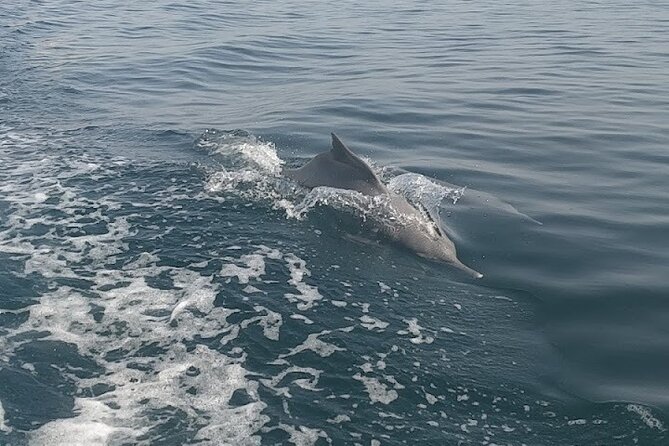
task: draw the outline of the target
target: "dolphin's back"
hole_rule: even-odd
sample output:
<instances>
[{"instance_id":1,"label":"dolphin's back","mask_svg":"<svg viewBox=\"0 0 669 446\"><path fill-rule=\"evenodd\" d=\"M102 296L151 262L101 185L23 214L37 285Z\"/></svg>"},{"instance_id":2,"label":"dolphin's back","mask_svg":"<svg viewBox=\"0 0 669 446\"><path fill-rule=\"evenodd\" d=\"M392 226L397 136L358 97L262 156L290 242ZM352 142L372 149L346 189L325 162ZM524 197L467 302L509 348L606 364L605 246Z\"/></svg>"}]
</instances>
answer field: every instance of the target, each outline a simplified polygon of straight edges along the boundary
<instances>
[{"instance_id":1,"label":"dolphin's back","mask_svg":"<svg viewBox=\"0 0 669 446\"><path fill-rule=\"evenodd\" d=\"M343 189L355 190L367 195L376 195L388 193L386 188L366 163L353 153L341 142L333 132L332 137L332 149L316 156L302 167L298 169L285 169L284 174L304 186L310 188L325 186Z\"/></svg>"}]
</instances>

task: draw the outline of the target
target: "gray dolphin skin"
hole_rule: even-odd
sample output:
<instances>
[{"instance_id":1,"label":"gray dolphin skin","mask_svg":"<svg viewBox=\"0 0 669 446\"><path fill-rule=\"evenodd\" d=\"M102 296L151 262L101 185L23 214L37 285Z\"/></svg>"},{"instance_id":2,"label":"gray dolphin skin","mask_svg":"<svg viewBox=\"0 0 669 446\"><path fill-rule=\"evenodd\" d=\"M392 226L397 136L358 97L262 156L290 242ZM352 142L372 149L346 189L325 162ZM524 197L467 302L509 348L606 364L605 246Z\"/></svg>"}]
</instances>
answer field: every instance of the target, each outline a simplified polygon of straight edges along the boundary
<instances>
[{"instance_id":1,"label":"gray dolphin skin","mask_svg":"<svg viewBox=\"0 0 669 446\"><path fill-rule=\"evenodd\" d=\"M380 232L397 243L413 251L420 256L433 260L444 262L462 271L475 278L482 278L482 274L468 267L458 260L454 244L441 229L438 222L433 219L434 231L429 231L425 224L425 215L401 196L388 190L366 163L345 146L336 135L332 133L332 149L316 156L299 169L284 169L284 175L305 187L311 188L323 186L357 191L367 196L388 196L391 207L398 213L406 216L401 223L397 221L393 222L387 220L375 222Z\"/></svg>"}]
</instances>

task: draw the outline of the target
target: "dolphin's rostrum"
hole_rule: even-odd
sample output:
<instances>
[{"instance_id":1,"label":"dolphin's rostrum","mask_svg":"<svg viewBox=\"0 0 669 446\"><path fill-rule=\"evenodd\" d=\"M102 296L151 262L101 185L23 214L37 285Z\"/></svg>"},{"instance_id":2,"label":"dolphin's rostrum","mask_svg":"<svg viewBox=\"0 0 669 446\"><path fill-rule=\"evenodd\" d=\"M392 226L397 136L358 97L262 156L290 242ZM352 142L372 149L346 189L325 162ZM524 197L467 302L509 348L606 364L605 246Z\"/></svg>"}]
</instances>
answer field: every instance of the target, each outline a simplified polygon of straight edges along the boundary
<instances>
[{"instance_id":1,"label":"dolphin's rostrum","mask_svg":"<svg viewBox=\"0 0 669 446\"><path fill-rule=\"evenodd\" d=\"M482 274L468 267L458 260L454 244L441 229L438 221L434 220L430 226L426 226L426 216L403 197L387 189L368 165L346 147L336 135L332 132L332 149L316 156L299 169L285 169L283 174L308 188L323 186L357 191L367 196L385 196L393 210L404 217L399 221L390 221L383 219L375 223L379 231L399 244L406 247L423 257L444 262L457 268L476 278L481 278Z\"/></svg>"}]
</instances>

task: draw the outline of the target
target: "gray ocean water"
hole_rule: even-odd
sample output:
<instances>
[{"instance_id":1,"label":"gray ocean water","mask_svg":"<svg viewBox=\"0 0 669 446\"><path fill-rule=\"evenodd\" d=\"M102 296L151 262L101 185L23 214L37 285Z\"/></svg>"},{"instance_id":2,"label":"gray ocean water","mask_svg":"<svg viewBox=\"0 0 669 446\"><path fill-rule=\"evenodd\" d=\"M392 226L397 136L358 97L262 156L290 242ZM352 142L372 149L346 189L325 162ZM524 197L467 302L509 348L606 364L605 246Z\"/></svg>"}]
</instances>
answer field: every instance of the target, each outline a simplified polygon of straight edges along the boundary
<instances>
[{"instance_id":1,"label":"gray ocean water","mask_svg":"<svg viewBox=\"0 0 669 446\"><path fill-rule=\"evenodd\" d=\"M669 445L669 5L661 1L340 1L23 1L0 3L0 445L13 445L356 444L367 445ZM282 166L296 166L328 148L332 130L371 164L384 181L420 204L436 207L463 260L486 276L474 281L386 242L360 243L360 222L377 211L340 190L304 190L281 176Z\"/></svg>"}]
</instances>

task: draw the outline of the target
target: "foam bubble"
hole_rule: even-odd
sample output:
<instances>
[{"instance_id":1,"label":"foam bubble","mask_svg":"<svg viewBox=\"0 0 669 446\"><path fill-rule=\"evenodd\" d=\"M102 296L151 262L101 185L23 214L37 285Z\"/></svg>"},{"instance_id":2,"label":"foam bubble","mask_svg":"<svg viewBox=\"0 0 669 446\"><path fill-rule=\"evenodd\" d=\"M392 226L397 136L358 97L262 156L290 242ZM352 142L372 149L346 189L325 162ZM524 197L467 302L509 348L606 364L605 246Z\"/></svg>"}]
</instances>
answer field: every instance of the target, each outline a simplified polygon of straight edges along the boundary
<instances>
[{"instance_id":1,"label":"foam bubble","mask_svg":"<svg viewBox=\"0 0 669 446\"><path fill-rule=\"evenodd\" d=\"M265 312L266 316L257 316L245 320L240 324L241 328L246 328L251 324L257 322L262 327L264 335L269 339L274 341L278 341L280 333L280 328L282 324L282 316L278 313L270 310L262 306L256 305L258 306L254 306L254 310L259 313L261 312Z\"/></svg>"},{"instance_id":2,"label":"foam bubble","mask_svg":"<svg viewBox=\"0 0 669 446\"><path fill-rule=\"evenodd\" d=\"M306 266L306 262L293 254L289 254L284 257L289 270L291 278L288 282L295 287L298 293L286 293L285 296L290 302L298 302L297 308L301 310L306 310L312 308L322 297L316 286L310 285L304 282L305 277L311 276L311 272Z\"/></svg>"},{"instance_id":3,"label":"foam bubble","mask_svg":"<svg viewBox=\"0 0 669 446\"><path fill-rule=\"evenodd\" d=\"M297 446L311 446L315 445L319 438L323 438L329 441L329 438L325 432L319 429L315 429L304 426L298 426L297 428L281 423L278 427L289 434L289 442L290 442Z\"/></svg>"},{"instance_id":4,"label":"foam bubble","mask_svg":"<svg viewBox=\"0 0 669 446\"><path fill-rule=\"evenodd\" d=\"M279 250L260 245L254 253L240 256L236 263L242 263L243 266L233 263L223 265L220 275L224 277L236 277L240 284L248 284L251 279L258 280L264 276L266 271L265 259L278 260L283 260L290 274L289 284L294 287L296 292L285 293L284 297L291 302L296 303L299 310L306 310L312 308L318 300L323 298L317 287L306 283L305 279L311 275L311 271L307 268L305 260L292 253L283 254ZM246 292L261 291L256 288L250 289L245 288Z\"/></svg>"},{"instance_id":5,"label":"foam bubble","mask_svg":"<svg viewBox=\"0 0 669 446\"><path fill-rule=\"evenodd\" d=\"M34 194L34 199L36 203L42 203L48 199L48 195L46 193L42 192L38 192Z\"/></svg>"},{"instance_id":6,"label":"foam bubble","mask_svg":"<svg viewBox=\"0 0 669 446\"><path fill-rule=\"evenodd\" d=\"M279 384L288 376L292 374L297 374L302 375L306 374L311 375L311 379L303 378L298 378L293 380L292 383L303 389L316 391L317 390L321 390L317 387L322 371L311 367L291 366L283 370L273 377L268 379L264 378L259 381L266 387L272 390L278 395L284 396L288 398L292 397L287 386L279 387ZM276 362L282 364L286 361L281 359Z\"/></svg>"},{"instance_id":7,"label":"foam bubble","mask_svg":"<svg viewBox=\"0 0 669 446\"><path fill-rule=\"evenodd\" d=\"M424 336L421 332L422 328L415 317L410 319L404 319L403 321L408 324L407 330L399 330L397 333L401 335L411 334L413 336L409 341L415 344L431 344L435 339L431 336Z\"/></svg>"},{"instance_id":8,"label":"foam bubble","mask_svg":"<svg viewBox=\"0 0 669 446\"><path fill-rule=\"evenodd\" d=\"M342 414L340 414L334 417L335 418L327 419L326 421L332 424L340 424L344 422L348 422L352 420L349 416Z\"/></svg>"},{"instance_id":9,"label":"foam bubble","mask_svg":"<svg viewBox=\"0 0 669 446\"><path fill-rule=\"evenodd\" d=\"M258 278L265 274L265 266L264 257L260 254L251 254L249 255L245 255L240 258L240 261L245 264L245 267L241 267L233 264L227 264L222 267L220 275L224 277L237 277L240 284L247 284L253 278Z\"/></svg>"},{"instance_id":10,"label":"foam bubble","mask_svg":"<svg viewBox=\"0 0 669 446\"><path fill-rule=\"evenodd\" d=\"M384 283L379 281L378 284L380 288L383 293L392 291L392 288Z\"/></svg>"},{"instance_id":11,"label":"foam bubble","mask_svg":"<svg viewBox=\"0 0 669 446\"><path fill-rule=\"evenodd\" d=\"M377 319L365 314L358 319L361 321L361 325L369 330L377 329L381 331L388 327L389 323Z\"/></svg>"},{"instance_id":12,"label":"foam bubble","mask_svg":"<svg viewBox=\"0 0 669 446\"><path fill-rule=\"evenodd\" d=\"M370 400L373 404L378 402L386 405L389 404L398 398L398 393L393 389L389 389L387 385L381 382L376 378L364 376L358 373L352 377L364 384L366 392L368 393Z\"/></svg>"},{"instance_id":13,"label":"foam bubble","mask_svg":"<svg viewBox=\"0 0 669 446\"><path fill-rule=\"evenodd\" d=\"M430 405L434 405L438 400L438 398L431 394L427 392L425 392L425 396L426 400Z\"/></svg>"},{"instance_id":14,"label":"foam bubble","mask_svg":"<svg viewBox=\"0 0 669 446\"><path fill-rule=\"evenodd\" d=\"M293 314L289 317L292 319L298 320L302 320L305 324L310 325L312 325L314 322L309 318L301 314Z\"/></svg>"},{"instance_id":15,"label":"foam bubble","mask_svg":"<svg viewBox=\"0 0 669 446\"><path fill-rule=\"evenodd\" d=\"M279 358L283 358L294 355L309 350L314 352L322 357L327 357L338 351L345 351L346 349L321 340L319 337L333 332L330 330L325 330L321 332L309 334L304 342L290 350L288 353L280 355Z\"/></svg>"}]
</instances>

